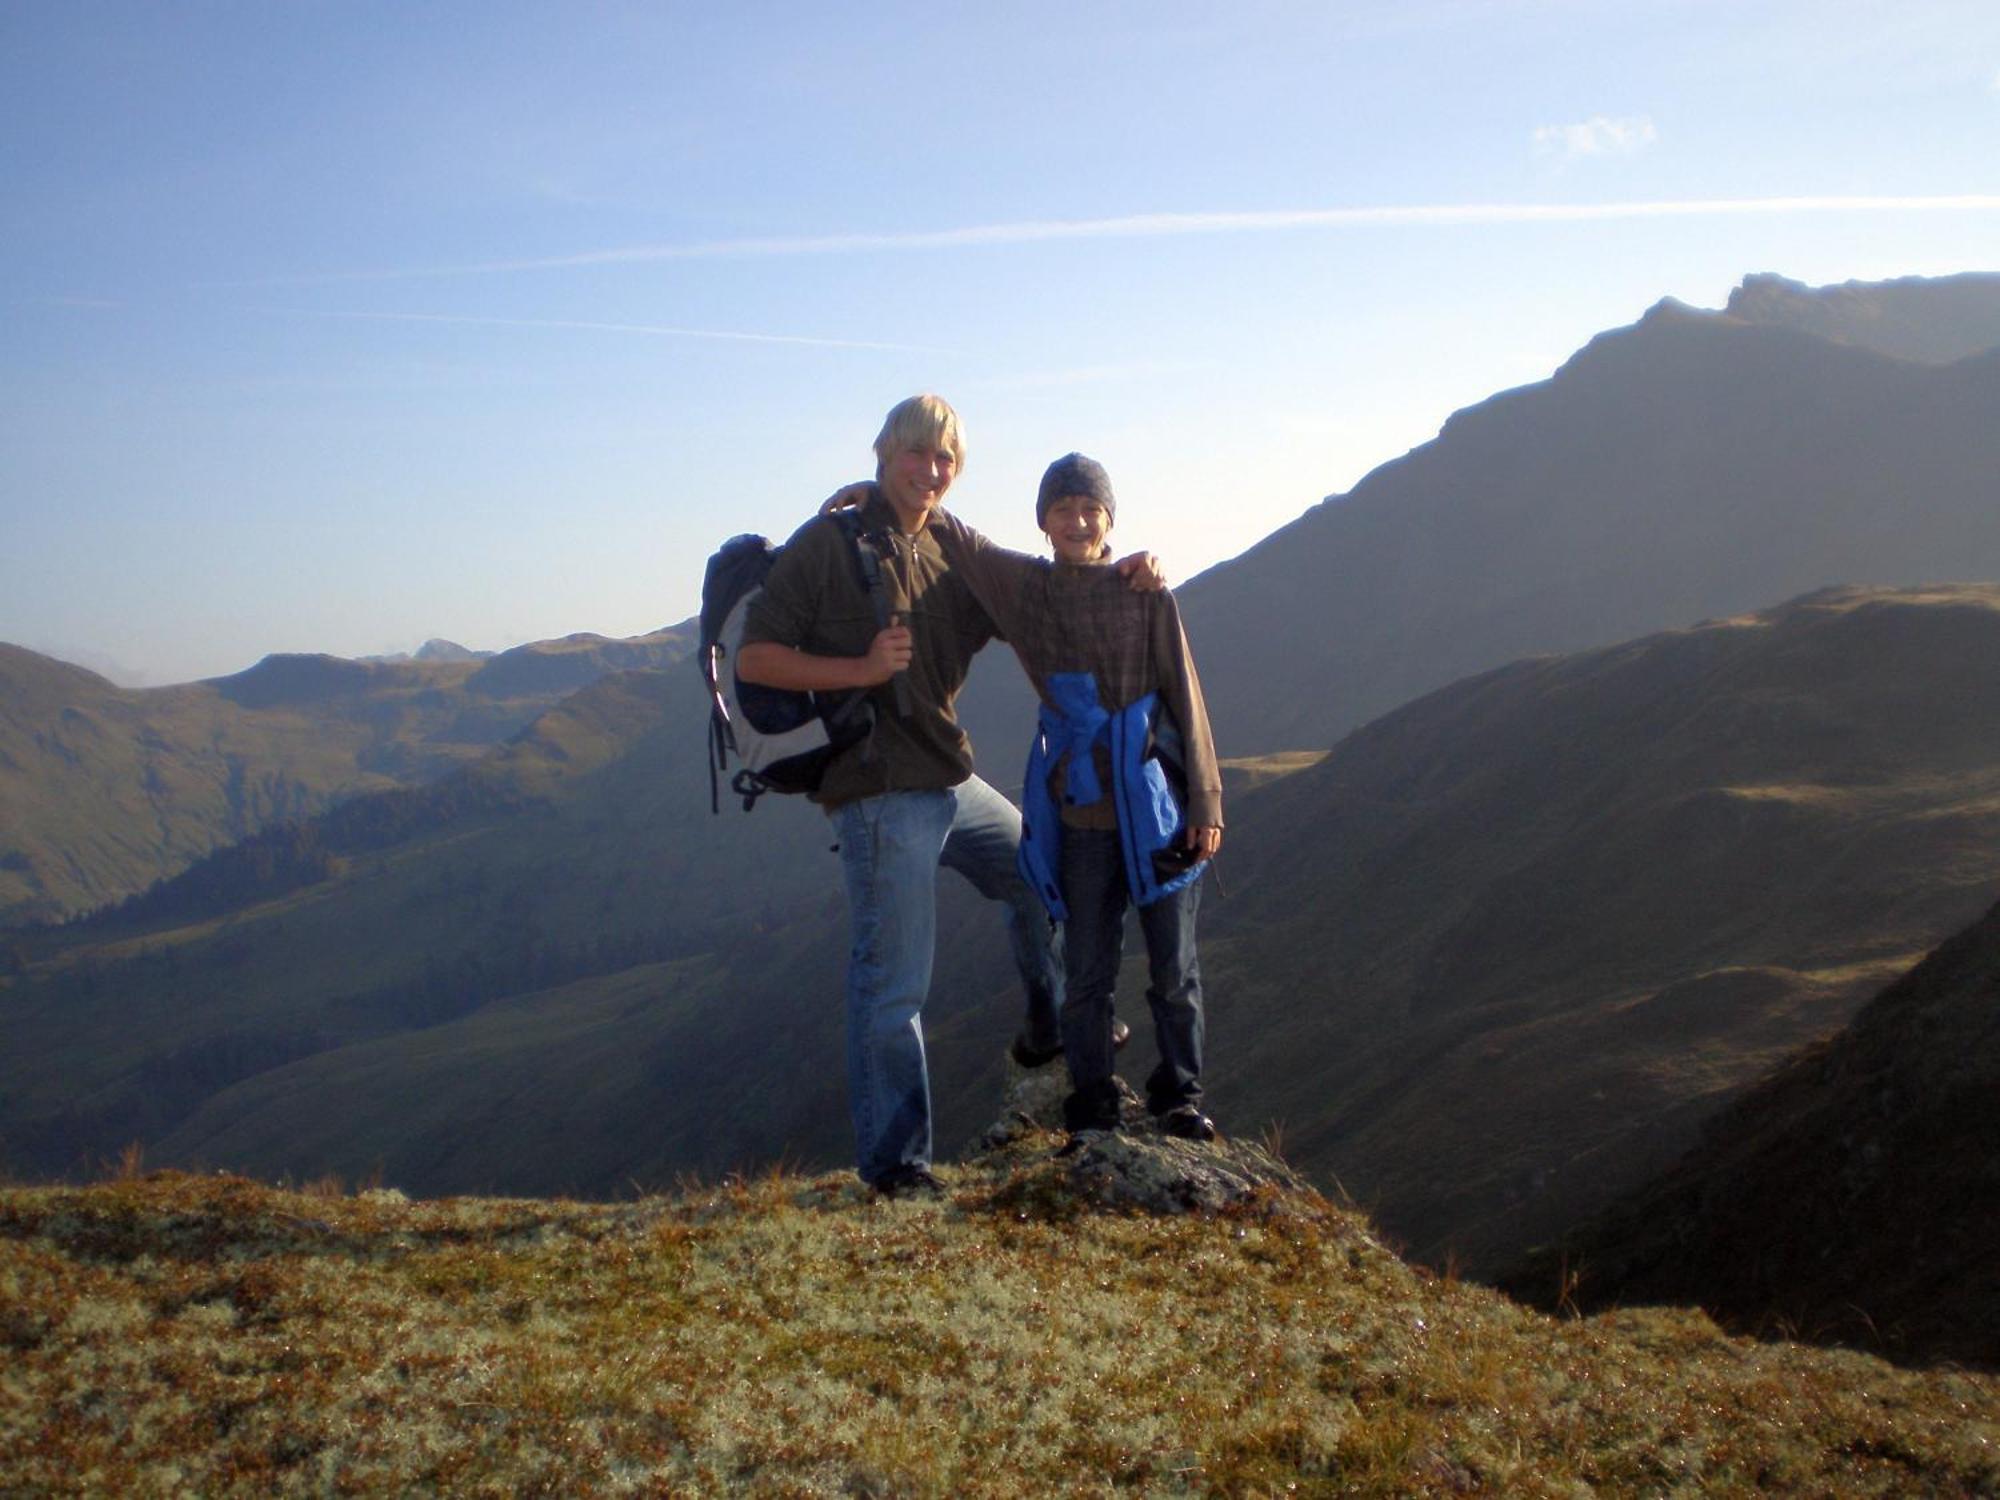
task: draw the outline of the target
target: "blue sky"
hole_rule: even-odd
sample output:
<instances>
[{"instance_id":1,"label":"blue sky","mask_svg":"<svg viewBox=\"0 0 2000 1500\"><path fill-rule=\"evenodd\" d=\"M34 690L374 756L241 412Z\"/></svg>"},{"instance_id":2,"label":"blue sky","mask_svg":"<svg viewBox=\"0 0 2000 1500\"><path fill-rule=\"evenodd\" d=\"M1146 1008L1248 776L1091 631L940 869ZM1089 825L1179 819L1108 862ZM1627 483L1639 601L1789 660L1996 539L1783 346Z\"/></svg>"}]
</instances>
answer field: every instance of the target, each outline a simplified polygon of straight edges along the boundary
<instances>
[{"instance_id":1,"label":"blue sky","mask_svg":"<svg viewBox=\"0 0 2000 1500\"><path fill-rule=\"evenodd\" d=\"M1120 543L1157 549L1179 579L1235 554L1494 391L1545 377L1582 342L1667 296L1716 307L1747 272L1774 271L1813 283L2000 268L2000 7L1989 0L1605 0L919 6L0 1L0 637L153 684L237 671L269 651L392 652L440 635L483 649L580 631L633 635L691 614L707 552L736 530L785 535L838 482L865 474L881 413L913 390L941 391L966 417L970 455L953 507L1001 539L1031 546L1033 485L1049 459L1077 447L1105 461L1120 492Z\"/></svg>"}]
</instances>

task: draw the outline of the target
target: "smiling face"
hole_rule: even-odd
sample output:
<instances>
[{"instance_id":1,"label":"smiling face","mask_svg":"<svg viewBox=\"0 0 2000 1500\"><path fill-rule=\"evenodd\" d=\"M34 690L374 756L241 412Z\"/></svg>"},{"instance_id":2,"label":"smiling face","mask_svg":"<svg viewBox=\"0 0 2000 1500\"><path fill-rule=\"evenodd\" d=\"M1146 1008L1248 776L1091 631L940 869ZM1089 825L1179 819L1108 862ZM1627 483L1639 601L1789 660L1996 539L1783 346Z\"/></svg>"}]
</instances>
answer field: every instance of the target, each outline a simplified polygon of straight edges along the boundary
<instances>
[{"instance_id":1,"label":"smiling face","mask_svg":"<svg viewBox=\"0 0 2000 1500\"><path fill-rule=\"evenodd\" d=\"M921 529L965 463L965 445L962 425L954 409L940 397L928 394L907 398L890 410L874 443L877 484L905 530L912 533Z\"/></svg>"},{"instance_id":2,"label":"smiling face","mask_svg":"<svg viewBox=\"0 0 2000 1500\"><path fill-rule=\"evenodd\" d=\"M1112 525L1111 514L1100 500L1085 494L1059 497L1048 506L1043 525L1060 561L1075 564L1103 562L1109 556L1106 541Z\"/></svg>"},{"instance_id":3,"label":"smiling face","mask_svg":"<svg viewBox=\"0 0 2000 1500\"><path fill-rule=\"evenodd\" d=\"M915 530L941 500L956 476L958 462L955 454L947 448L918 443L899 446L882 462L878 485L906 529Z\"/></svg>"}]
</instances>

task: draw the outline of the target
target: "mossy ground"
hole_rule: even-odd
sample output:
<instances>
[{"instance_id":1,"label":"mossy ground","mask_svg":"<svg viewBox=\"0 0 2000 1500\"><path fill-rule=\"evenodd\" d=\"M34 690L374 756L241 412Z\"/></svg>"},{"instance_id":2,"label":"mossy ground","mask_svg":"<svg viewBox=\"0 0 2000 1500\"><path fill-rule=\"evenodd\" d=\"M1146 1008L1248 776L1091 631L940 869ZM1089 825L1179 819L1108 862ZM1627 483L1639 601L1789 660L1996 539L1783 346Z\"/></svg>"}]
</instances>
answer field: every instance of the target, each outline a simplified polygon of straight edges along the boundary
<instances>
[{"instance_id":1,"label":"mossy ground","mask_svg":"<svg viewBox=\"0 0 2000 1500\"><path fill-rule=\"evenodd\" d=\"M9 1494L1094 1494L2000 1493L2000 1380L1900 1369L1861 1355L1731 1340L1699 1313L1653 1310L1560 1321L1405 1265L1381 1246L1362 1217L1304 1194L1274 1189L1236 1211L1163 1218L1081 1204L1040 1134L969 1166L942 1169L943 1201L875 1201L845 1177L772 1176L615 1205L275 1190L238 1178L155 1173L86 1187L0 1191L0 1491Z\"/></svg>"}]
</instances>

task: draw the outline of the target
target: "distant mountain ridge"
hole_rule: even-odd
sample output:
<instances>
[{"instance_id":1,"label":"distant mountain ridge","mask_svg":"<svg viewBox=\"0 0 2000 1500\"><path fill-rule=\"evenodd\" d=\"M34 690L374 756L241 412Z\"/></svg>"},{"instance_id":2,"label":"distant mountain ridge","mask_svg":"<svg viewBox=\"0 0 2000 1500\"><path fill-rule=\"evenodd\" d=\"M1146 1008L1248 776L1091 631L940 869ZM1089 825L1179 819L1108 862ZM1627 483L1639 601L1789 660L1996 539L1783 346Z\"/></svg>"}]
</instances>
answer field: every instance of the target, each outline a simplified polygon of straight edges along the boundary
<instances>
[{"instance_id":1,"label":"distant mountain ridge","mask_svg":"<svg viewBox=\"0 0 2000 1500\"><path fill-rule=\"evenodd\" d=\"M70 1171L132 1136L161 1145L175 1132L246 1160L284 1135L295 1160L331 1158L379 1130L378 1151L413 1189L493 1186L524 1172L558 1192L583 1190L608 1155L623 1154L627 1171L661 1181L691 1167L719 1172L790 1151L828 1152L846 1128L836 1069L838 1014L817 983L840 964L838 873L817 815L799 807L711 815L699 728L706 703L694 671L616 673L569 697L482 761L424 787L360 796L307 822L261 866L222 850L139 901L139 910L18 940L27 970L0 1010L0 1147L9 1169ZM940 984L978 979L985 995L1005 982L981 945L959 959L940 951ZM743 1081L708 1061L717 1054L751 1057L779 1074L746 1105ZM534 1135L510 1167L488 1158L493 1143L523 1125ZM947 943L962 923L946 908Z\"/></svg>"},{"instance_id":2,"label":"distant mountain ridge","mask_svg":"<svg viewBox=\"0 0 2000 1500\"><path fill-rule=\"evenodd\" d=\"M67 918L133 894L215 849L369 790L418 785L477 758L566 695L611 672L673 664L692 648L692 630L684 624L624 642L585 634L518 647L495 656L377 661L279 653L231 676L165 688L123 689L79 667L0 642L0 927Z\"/></svg>"},{"instance_id":3,"label":"distant mountain ridge","mask_svg":"<svg viewBox=\"0 0 2000 1500\"><path fill-rule=\"evenodd\" d=\"M1775 275L1752 275L1730 294L1723 315L1748 323L1789 328L1840 344L1849 344L1901 359L1945 365L2000 347L2000 273L1969 273L1941 278L1911 278L1875 283L1855 282L1816 288Z\"/></svg>"},{"instance_id":4,"label":"distant mountain ridge","mask_svg":"<svg viewBox=\"0 0 2000 1500\"><path fill-rule=\"evenodd\" d=\"M1745 317L1660 303L1633 326L1597 336L1547 381L1500 394L1452 416L1436 437L1179 590L1224 754L1325 747L1349 729L1442 684L1525 655L1586 648L1742 612L1833 583L1914 584L2000 575L2000 353L1936 365L1892 357L1862 342L1863 333L1955 323L1976 344L2000 321L2000 276L1808 292L1756 277L1738 294ZM1851 341L1836 343L1804 326L1833 328Z\"/></svg>"},{"instance_id":5,"label":"distant mountain ridge","mask_svg":"<svg viewBox=\"0 0 2000 1500\"><path fill-rule=\"evenodd\" d=\"M441 638L427 639L415 652L385 654L364 658L371 661L394 662L413 660L421 662L434 661L460 661L484 659L496 654L490 651L474 651L456 642Z\"/></svg>"}]
</instances>

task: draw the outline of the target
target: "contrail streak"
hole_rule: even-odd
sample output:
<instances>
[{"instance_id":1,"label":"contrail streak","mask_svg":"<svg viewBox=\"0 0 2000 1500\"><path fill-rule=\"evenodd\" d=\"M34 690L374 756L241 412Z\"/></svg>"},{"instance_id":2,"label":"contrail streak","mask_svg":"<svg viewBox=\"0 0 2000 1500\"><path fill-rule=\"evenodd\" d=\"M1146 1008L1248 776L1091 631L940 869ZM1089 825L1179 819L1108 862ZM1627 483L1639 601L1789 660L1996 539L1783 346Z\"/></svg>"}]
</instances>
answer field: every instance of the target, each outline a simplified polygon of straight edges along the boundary
<instances>
[{"instance_id":1,"label":"contrail streak","mask_svg":"<svg viewBox=\"0 0 2000 1500\"><path fill-rule=\"evenodd\" d=\"M548 257L488 261L450 266L347 272L288 279L293 282L442 277L678 261L915 252L1100 239L1135 239L1333 229L1531 225L1636 220L1830 214L1978 212L2000 209L2000 195L1937 195L1929 196L1816 196L1644 201L1586 204L1441 204L1234 212L1162 213L1088 219L1035 220L923 231L750 238L627 246Z\"/></svg>"},{"instance_id":2,"label":"contrail streak","mask_svg":"<svg viewBox=\"0 0 2000 1500\"><path fill-rule=\"evenodd\" d=\"M643 324L581 320L533 319L403 312L331 311L292 309L258 309L280 315L366 321L407 322L620 333L625 334L818 347L928 353L949 353L953 351L907 344Z\"/></svg>"}]
</instances>

